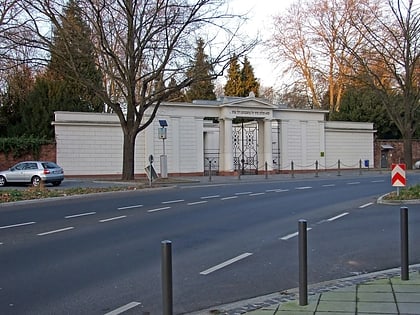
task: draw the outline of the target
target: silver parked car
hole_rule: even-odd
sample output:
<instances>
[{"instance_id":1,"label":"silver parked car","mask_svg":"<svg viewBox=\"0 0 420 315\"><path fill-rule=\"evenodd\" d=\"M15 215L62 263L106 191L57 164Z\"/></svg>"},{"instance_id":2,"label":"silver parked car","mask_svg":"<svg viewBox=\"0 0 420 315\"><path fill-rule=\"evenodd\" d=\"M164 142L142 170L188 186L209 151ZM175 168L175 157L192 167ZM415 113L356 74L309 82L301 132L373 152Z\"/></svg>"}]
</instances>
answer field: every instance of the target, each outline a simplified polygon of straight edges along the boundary
<instances>
[{"instance_id":1,"label":"silver parked car","mask_svg":"<svg viewBox=\"0 0 420 315\"><path fill-rule=\"evenodd\" d=\"M8 183L30 183L34 186L38 186L41 181L45 183L51 183L55 186L59 186L64 179L64 172L62 168L55 163L47 161L25 161L17 164L12 167L8 170L0 172L0 187L5 185Z\"/></svg>"}]
</instances>

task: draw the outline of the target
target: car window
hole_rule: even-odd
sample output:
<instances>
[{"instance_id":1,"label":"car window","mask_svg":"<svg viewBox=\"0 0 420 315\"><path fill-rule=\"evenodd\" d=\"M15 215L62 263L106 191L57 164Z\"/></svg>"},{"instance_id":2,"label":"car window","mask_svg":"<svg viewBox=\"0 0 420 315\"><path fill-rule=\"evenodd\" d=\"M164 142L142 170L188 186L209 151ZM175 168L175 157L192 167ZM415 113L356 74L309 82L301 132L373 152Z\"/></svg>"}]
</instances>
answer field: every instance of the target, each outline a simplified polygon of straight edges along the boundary
<instances>
[{"instance_id":1,"label":"car window","mask_svg":"<svg viewBox=\"0 0 420 315\"><path fill-rule=\"evenodd\" d=\"M38 169L37 163L26 163L25 169L33 170L34 169Z\"/></svg>"},{"instance_id":2,"label":"car window","mask_svg":"<svg viewBox=\"0 0 420 315\"><path fill-rule=\"evenodd\" d=\"M43 162L42 165L44 169L51 169L58 168L60 167L56 164L52 162Z\"/></svg>"},{"instance_id":3,"label":"car window","mask_svg":"<svg viewBox=\"0 0 420 315\"><path fill-rule=\"evenodd\" d=\"M20 163L11 168L14 170L23 170L25 168L26 164L27 163Z\"/></svg>"}]
</instances>

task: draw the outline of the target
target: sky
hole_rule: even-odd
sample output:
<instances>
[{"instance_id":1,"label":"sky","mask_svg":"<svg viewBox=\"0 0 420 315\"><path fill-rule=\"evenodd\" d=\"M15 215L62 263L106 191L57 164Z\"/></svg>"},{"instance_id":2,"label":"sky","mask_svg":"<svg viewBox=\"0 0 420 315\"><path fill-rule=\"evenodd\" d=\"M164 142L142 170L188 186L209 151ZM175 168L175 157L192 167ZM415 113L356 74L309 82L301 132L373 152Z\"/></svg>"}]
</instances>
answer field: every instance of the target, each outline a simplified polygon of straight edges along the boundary
<instances>
[{"instance_id":1,"label":"sky","mask_svg":"<svg viewBox=\"0 0 420 315\"><path fill-rule=\"evenodd\" d=\"M228 5L234 13L240 14L249 12L248 16L250 19L246 26L248 35L256 34L258 30L260 34L265 40L271 36L269 31L272 23L272 17L279 15L287 9L295 0L231 0ZM278 71L276 73L275 65L269 61L269 56L264 51L263 47L257 46L248 57L253 68L256 78L260 79L261 85L265 87L278 86L281 82Z\"/></svg>"}]
</instances>

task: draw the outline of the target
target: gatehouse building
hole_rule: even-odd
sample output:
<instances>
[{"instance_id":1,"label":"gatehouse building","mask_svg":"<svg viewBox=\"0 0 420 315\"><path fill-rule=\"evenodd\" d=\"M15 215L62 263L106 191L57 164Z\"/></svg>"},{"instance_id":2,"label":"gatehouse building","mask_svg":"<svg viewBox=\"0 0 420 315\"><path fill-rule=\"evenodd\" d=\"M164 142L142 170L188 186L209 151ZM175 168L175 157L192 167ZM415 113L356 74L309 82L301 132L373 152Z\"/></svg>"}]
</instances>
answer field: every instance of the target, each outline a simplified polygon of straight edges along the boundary
<instances>
[{"instance_id":1,"label":"gatehouse building","mask_svg":"<svg viewBox=\"0 0 420 315\"><path fill-rule=\"evenodd\" d=\"M263 171L276 172L290 171L292 167L297 171L315 169L315 163L320 170L368 167L374 161L374 131L372 123L329 121L325 120L328 111L317 110L293 109L272 104L263 99L251 95L247 97L225 97L216 101L195 101L191 103L161 103L155 121L137 136L135 155L135 175L144 175L151 156L153 156L153 167L160 176L202 175L209 171L222 175L245 174L255 174ZM117 175L122 173L123 132L116 114L76 112L56 112L54 121L57 163L66 170L66 175Z\"/></svg>"}]
</instances>

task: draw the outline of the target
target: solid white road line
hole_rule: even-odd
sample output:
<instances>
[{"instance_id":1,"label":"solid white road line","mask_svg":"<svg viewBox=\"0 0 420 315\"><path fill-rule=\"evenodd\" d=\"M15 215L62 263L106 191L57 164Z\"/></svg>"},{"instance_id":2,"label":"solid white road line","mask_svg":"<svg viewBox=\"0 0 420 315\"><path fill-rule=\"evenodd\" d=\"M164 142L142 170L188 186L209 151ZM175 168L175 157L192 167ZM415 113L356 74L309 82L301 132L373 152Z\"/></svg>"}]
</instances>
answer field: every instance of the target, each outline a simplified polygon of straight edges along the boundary
<instances>
[{"instance_id":1,"label":"solid white road line","mask_svg":"<svg viewBox=\"0 0 420 315\"><path fill-rule=\"evenodd\" d=\"M37 234L38 236L42 236L51 234L58 233L74 229L74 227L67 227L65 228L64 228L56 230L49 231Z\"/></svg>"},{"instance_id":2,"label":"solid white road line","mask_svg":"<svg viewBox=\"0 0 420 315\"><path fill-rule=\"evenodd\" d=\"M113 217L109 218L100 220L98 221L101 223L117 220L122 219L128 217L125 215L121 216Z\"/></svg>"},{"instance_id":3,"label":"solid white road line","mask_svg":"<svg viewBox=\"0 0 420 315\"><path fill-rule=\"evenodd\" d=\"M0 226L0 229L4 229L18 227L34 224L37 222L27 222L25 223L14 224L12 225Z\"/></svg>"},{"instance_id":4,"label":"solid white road line","mask_svg":"<svg viewBox=\"0 0 420 315\"><path fill-rule=\"evenodd\" d=\"M294 232L296 233L292 233L280 238L282 240L288 240L299 235L299 232ZM307 231L309 231L313 228L307 228Z\"/></svg>"},{"instance_id":5,"label":"solid white road line","mask_svg":"<svg viewBox=\"0 0 420 315\"><path fill-rule=\"evenodd\" d=\"M372 205L374 205L372 204L374 203L371 202L367 203L358 207L361 209L365 208Z\"/></svg>"},{"instance_id":6,"label":"solid white road line","mask_svg":"<svg viewBox=\"0 0 420 315\"><path fill-rule=\"evenodd\" d=\"M304 186L300 187L297 187L294 189L299 190L303 190L310 189L313 187L309 186Z\"/></svg>"},{"instance_id":7,"label":"solid white road line","mask_svg":"<svg viewBox=\"0 0 420 315\"><path fill-rule=\"evenodd\" d=\"M253 196L264 195L265 193L266 192L262 192L258 193L254 193L249 195L249 196Z\"/></svg>"},{"instance_id":8,"label":"solid white road line","mask_svg":"<svg viewBox=\"0 0 420 315\"><path fill-rule=\"evenodd\" d=\"M204 196L200 198L202 199L211 199L220 197L220 195L211 195L209 196Z\"/></svg>"},{"instance_id":9,"label":"solid white road line","mask_svg":"<svg viewBox=\"0 0 420 315\"><path fill-rule=\"evenodd\" d=\"M78 214L70 215L63 217L66 219L68 219L80 217L92 215L96 214L96 212L88 212L86 213L82 213Z\"/></svg>"},{"instance_id":10,"label":"solid white road line","mask_svg":"<svg viewBox=\"0 0 420 315\"><path fill-rule=\"evenodd\" d=\"M220 199L222 200L226 200L238 198L238 196L229 196L231 197L226 197Z\"/></svg>"},{"instance_id":11,"label":"solid white road line","mask_svg":"<svg viewBox=\"0 0 420 315\"><path fill-rule=\"evenodd\" d=\"M201 272L199 273L202 275L207 275L213 272L223 268L234 263L243 259L247 257L252 255L252 253L244 253L240 255L215 266Z\"/></svg>"},{"instance_id":12,"label":"solid white road line","mask_svg":"<svg viewBox=\"0 0 420 315\"><path fill-rule=\"evenodd\" d=\"M194 205L201 204L209 202L205 200L201 201L187 203L187 205L191 206L189 205Z\"/></svg>"},{"instance_id":13,"label":"solid white road line","mask_svg":"<svg viewBox=\"0 0 420 315\"><path fill-rule=\"evenodd\" d=\"M162 202L162 204L166 204L177 203L183 202L186 200L180 199L178 200L174 200L166 201Z\"/></svg>"},{"instance_id":14,"label":"solid white road line","mask_svg":"<svg viewBox=\"0 0 420 315\"><path fill-rule=\"evenodd\" d=\"M116 208L119 210L124 210L128 209L137 208L143 207L144 206L140 204L138 205L134 205L122 207Z\"/></svg>"},{"instance_id":15,"label":"solid white road line","mask_svg":"<svg viewBox=\"0 0 420 315\"><path fill-rule=\"evenodd\" d=\"M146 212L150 213L160 211L169 209L172 207L167 206L169 207L163 207L159 208L151 209Z\"/></svg>"},{"instance_id":16,"label":"solid white road line","mask_svg":"<svg viewBox=\"0 0 420 315\"><path fill-rule=\"evenodd\" d=\"M131 302L114 310L110 312L105 313L104 315L118 315L123 313L135 307L142 304L139 302Z\"/></svg>"},{"instance_id":17,"label":"solid white road line","mask_svg":"<svg viewBox=\"0 0 420 315\"><path fill-rule=\"evenodd\" d=\"M341 214L328 219L326 220L330 222L331 222L338 219L343 217L349 214L348 212L345 212Z\"/></svg>"}]
</instances>

